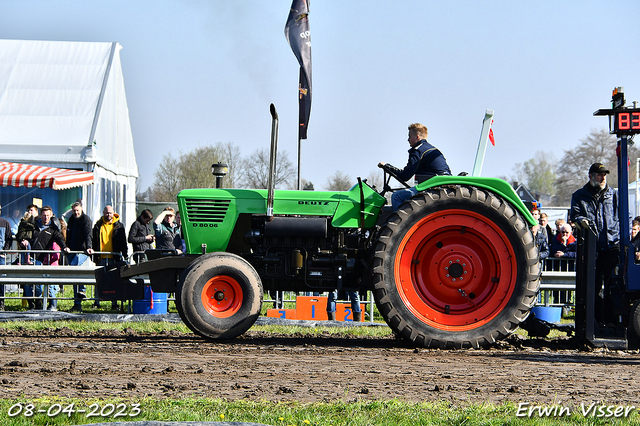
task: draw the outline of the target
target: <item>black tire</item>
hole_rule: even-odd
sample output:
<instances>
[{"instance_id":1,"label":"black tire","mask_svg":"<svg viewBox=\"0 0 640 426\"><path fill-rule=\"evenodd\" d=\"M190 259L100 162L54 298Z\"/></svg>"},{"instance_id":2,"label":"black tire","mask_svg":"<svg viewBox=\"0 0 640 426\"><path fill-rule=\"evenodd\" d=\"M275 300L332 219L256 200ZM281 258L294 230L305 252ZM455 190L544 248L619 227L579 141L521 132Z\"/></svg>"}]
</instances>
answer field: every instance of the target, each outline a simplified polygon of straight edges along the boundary
<instances>
[{"instance_id":1,"label":"black tire","mask_svg":"<svg viewBox=\"0 0 640 426\"><path fill-rule=\"evenodd\" d=\"M191 330L196 334L202 337L206 337L194 329L193 325L191 325L184 313L184 309L182 301L181 292L179 288L178 288L175 294L175 304L179 315L183 323Z\"/></svg>"},{"instance_id":2,"label":"black tire","mask_svg":"<svg viewBox=\"0 0 640 426\"><path fill-rule=\"evenodd\" d=\"M441 187L430 189L405 202L380 230L373 254L373 282L377 306L385 320L395 332L419 346L437 348L485 347L509 335L524 321L535 302L539 286L540 268L537 249L527 223L517 211L501 197L489 191L473 187Z\"/></svg>"},{"instance_id":3,"label":"black tire","mask_svg":"<svg viewBox=\"0 0 640 426\"><path fill-rule=\"evenodd\" d=\"M633 305L629 314L629 321L630 327L635 337L636 341L640 342L640 300L633 303Z\"/></svg>"},{"instance_id":4,"label":"black tire","mask_svg":"<svg viewBox=\"0 0 640 426\"><path fill-rule=\"evenodd\" d=\"M260 278L254 268L245 259L230 253L210 253L195 260L182 274L176 297L176 303L181 317L187 326L198 335L212 339L231 339L243 334L253 325L259 316L262 304L263 290Z\"/></svg>"}]
</instances>

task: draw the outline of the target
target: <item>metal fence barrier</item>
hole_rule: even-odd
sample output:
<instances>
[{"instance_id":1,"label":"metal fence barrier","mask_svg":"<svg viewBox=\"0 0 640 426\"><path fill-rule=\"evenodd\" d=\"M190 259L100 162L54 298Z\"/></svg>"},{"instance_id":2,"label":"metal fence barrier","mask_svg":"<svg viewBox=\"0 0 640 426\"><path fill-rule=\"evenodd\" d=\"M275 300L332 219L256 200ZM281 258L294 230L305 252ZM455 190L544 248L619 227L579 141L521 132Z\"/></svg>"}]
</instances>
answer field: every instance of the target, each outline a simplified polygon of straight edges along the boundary
<instances>
[{"instance_id":1,"label":"metal fence barrier","mask_svg":"<svg viewBox=\"0 0 640 426\"><path fill-rule=\"evenodd\" d=\"M67 252L52 250L30 250L26 251L0 250L0 254L5 255L5 265L0 265L0 284L21 286L30 285L43 285L42 296L8 296L4 295L2 299L42 300L43 307L47 306L49 299L64 300L74 300L74 297L49 297L49 285L75 285L96 286L94 271L98 267L89 256L83 265L70 265L67 256ZM42 255L50 256L54 254L58 255L57 265L43 264L43 262L36 259ZM111 252L93 252L96 256L106 255L116 259L122 259L122 254ZM68 254L78 255L87 253L80 251L72 251ZM84 300L98 300L94 290L94 298L89 297Z\"/></svg>"},{"instance_id":2,"label":"metal fence barrier","mask_svg":"<svg viewBox=\"0 0 640 426\"><path fill-rule=\"evenodd\" d=\"M0 284L9 285L43 285L42 296L5 296L4 299L43 299L43 308L47 306L49 290L49 285L82 285L94 287L94 297L89 297L84 300L98 300L95 290L95 283L94 270L99 267L89 257L83 265L69 265L65 252L50 250L32 250L26 251L0 250L0 254L5 254L5 265L0 265ZM562 306L574 304L575 298L575 259L557 258L548 258L543 261L543 269L541 275L540 293L538 303L547 306ZM295 304L296 292L277 292L274 298L265 297L264 302L280 306L285 302ZM59 265L44 265L34 260L40 254L59 254ZM369 290L362 301L369 316L368 320L373 322L374 303L372 295ZM94 252L95 255L110 255L118 259L123 258L119 253L107 252ZM32 261L29 265L21 263L27 253L31 256ZM132 259L145 255L142 251L131 254ZM58 300L74 300L74 297L54 297ZM69 254L86 254L80 251L73 251ZM144 284L150 284L147 277Z\"/></svg>"},{"instance_id":3,"label":"metal fence barrier","mask_svg":"<svg viewBox=\"0 0 640 426\"><path fill-rule=\"evenodd\" d=\"M541 275L540 292L538 303L547 306L560 306L573 305L575 301L576 275L575 269L576 263L576 259L568 258L548 258L543 261L543 267Z\"/></svg>"},{"instance_id":4,"label":"metal fence barrier","mask_svg":"<svg viewBox=\"0 0 640 426\"><path fill-rule=\"evenodd\" d=\"M0 250L0 254L5 254L5 265L0 265L0 284L6 285L43 285L42 296L4 296L2 299L41 300L45 308L49 300L49 285L82 285L94 287L94 297L88 297L83 300L92 301L98 300L95 288L96 284L94 272L99 266L94 263L90 256L83 265L70 265L65 252L52 250L32 250L26 251L6 250ZM296 304L296 292L277 292L274 299L265 297L262 302L282 306L284 302ZM44 265L40 262L36 262L34 258L41 254L59 254L59 265ZM369 316L369 321L373 322L374 303L371 292L367 291L365 299L361 300ZM118 259L122 258L121 254L112 252L94 252L94 255L110 255ZM144 258L144 252L133 252L129 259L137 259ZM55 300L74 300L73 297L56 297ZM28 254L31 259L30 263L22 263ZM81 251L72 251L68 254L87 254ZM150 285L149 279L145 278L145 284ZM167 301L176 301L172 297Z\"/></svg>"}]
</instances>

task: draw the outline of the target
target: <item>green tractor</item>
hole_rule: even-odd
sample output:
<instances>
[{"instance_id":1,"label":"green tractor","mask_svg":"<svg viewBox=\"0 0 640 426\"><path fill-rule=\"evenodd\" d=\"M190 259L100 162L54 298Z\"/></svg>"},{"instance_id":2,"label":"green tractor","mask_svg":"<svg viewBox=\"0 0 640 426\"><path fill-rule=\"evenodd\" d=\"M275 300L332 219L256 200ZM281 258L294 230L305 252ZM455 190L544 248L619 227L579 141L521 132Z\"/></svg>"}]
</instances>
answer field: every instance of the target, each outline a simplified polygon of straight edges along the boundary
<instances>
[{"instance_id":1,"label":"green tractor","mask_svg":"<svg viewBox=\"0 0 640 426\"><path fill-rule=\"evenodd\" d=\"M509 184L500 179L465 176L437 176L417 186L419 193L393 213L384 196L394 174L385 168L383 189L379 192L361 179L349 190L343 192L274 190L271 182L267 190L235 189L189 189L181 191L177 196L186 248L185 256L168 256L135 265L121 265L114 276L123 281L148 273L153 291L175 293L177 308L184 323L197 334L209 339L229 339L241 335L251 327L260 315L264 291L322 292L337 289L347 291L372 291L379 311L393 331L421 347L442 348L485 347L509 335L525 320L536 300L539 285L540 265L530 226L536 222ZM278 117L272 104L271 177L275 175Z\"/></svg>"}]
</instances>

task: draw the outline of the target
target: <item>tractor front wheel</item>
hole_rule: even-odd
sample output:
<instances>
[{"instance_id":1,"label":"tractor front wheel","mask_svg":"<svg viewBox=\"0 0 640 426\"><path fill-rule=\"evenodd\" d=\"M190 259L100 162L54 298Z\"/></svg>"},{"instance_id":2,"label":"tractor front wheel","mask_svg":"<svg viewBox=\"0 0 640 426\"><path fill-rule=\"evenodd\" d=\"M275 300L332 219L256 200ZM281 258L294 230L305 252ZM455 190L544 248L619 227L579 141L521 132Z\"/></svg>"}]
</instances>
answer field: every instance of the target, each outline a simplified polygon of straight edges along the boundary
<instances>
[{"instance_id":1,"label":"tractor front wheel","mask_svg":"<svg viewBox=\"0 0 640 426\"><path fill-rule=\"evenodd\" d=\"M500 196L480 188L459 186L431 189L418 195L403 204L381 229L375 248L373 262L373 281L378 308L390 327L397 333L421 346L446 348L483 347L509 335L527 316L535 301L539 283L539 267L537 250L527 223L517 211Z\"/></svg>"},{"instance_id":2,"label":"tractor front wheel","mask_svg":"<svg viewBox=\"0 0 640 426\"><path fill-rule=\"evenodd\" d=\"M229 339L239 336L249 329L257 319L261 310L263 291L261 281L255 269L246 261L240 257L229 253L210 253L195 260L182 274L176 299L176 303L181 317L187 326L197 334L210 339Z\"/></svg>"}]
</instances>

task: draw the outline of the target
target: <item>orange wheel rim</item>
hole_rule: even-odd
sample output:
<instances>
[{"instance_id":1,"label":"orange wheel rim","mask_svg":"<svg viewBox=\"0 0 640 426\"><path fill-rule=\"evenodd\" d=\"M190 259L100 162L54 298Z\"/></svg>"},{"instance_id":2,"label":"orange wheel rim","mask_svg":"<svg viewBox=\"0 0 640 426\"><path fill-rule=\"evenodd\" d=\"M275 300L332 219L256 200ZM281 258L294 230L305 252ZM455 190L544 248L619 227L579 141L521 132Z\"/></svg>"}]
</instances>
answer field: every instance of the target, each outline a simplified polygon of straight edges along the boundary
<instances>
[{"instance_id":1,"label":"orange wheel rim","mask_svg":"<svg viewBox=\"0 0 640 426\"><path fill-rule=\"evenodd\" d=\"M399 294L405 305L418 319L437 329L452 331L470 330L482 326L497 316L504 308L513 294L517 280L517 264L514 250L505 233L491 221L482 215L473 211L452 209L430 214L411 227L402 240L394 260L395 283Z\"/></svg>"},{"instance_id":2,"label":"orange wheel rim","mask_svg":"<svg viewBox=\"0 0 640 426\"><path fill-rule=\"evenodd\" d=\"M241 287L237 280L229 276L221 275L209 280L204 286L201 295L202 306L213 316L220 318L226 318L231 316L237 312L241 308L243 300L243 292Z\"/></svg>"}]
</instances>

